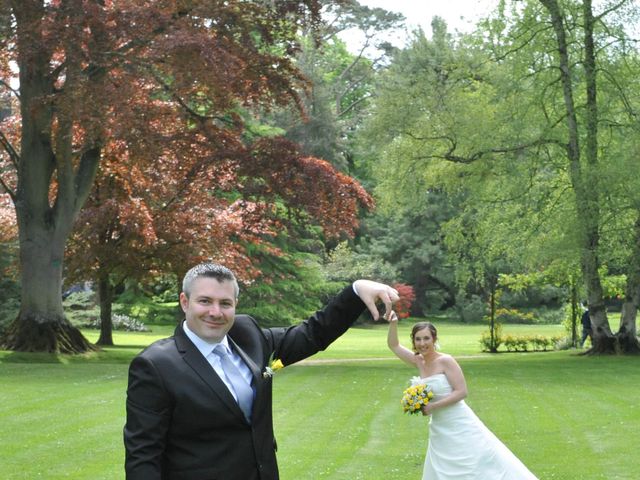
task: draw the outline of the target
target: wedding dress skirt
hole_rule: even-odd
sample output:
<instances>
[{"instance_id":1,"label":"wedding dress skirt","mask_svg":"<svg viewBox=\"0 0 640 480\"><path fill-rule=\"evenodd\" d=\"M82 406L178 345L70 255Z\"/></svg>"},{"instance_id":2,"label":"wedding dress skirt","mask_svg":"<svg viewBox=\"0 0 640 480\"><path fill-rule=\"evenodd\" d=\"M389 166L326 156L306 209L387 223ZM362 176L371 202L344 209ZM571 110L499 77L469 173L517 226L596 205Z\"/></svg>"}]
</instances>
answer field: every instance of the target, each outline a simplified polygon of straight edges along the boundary
<instances>
[{"instance_id":1,"label":"wedding dress skirt","mask_svg":"<svg viewBox=\"0 0 640 480\"><path fill-rule=\"evenodd\" d=\"M422 480L538 480L525 466L482 422L463 400L451 405L433 410L429 424L429 441ZM438 374L425 378L413 377L411 385L426 384L430 386L434 394L434 401L451 393L452 389L445 374Z\"/></svg>"}]
</instances>

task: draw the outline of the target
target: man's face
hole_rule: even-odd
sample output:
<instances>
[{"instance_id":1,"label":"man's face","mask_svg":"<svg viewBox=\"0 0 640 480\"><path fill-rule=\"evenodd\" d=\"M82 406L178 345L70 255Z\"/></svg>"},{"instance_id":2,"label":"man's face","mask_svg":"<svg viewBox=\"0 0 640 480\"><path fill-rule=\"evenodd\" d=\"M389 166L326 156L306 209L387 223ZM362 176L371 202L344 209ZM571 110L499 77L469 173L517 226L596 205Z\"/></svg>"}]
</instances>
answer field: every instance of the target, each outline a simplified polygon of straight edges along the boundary
<instances>
[{"instance_id":1,"label":"man's face","mask_svg":"<svg viewBox=\"0 0 640 480\"><path fill-rule=\"evenodd\" d=\"M183 291L180 295L180 303L185 314L187 327L205 341L212 343L221 341L233 325L236 305L234 285L231 281L225 281L219 282L216 278L198 277L192 283L189 299Z\"/></svg>"}]
</instances>

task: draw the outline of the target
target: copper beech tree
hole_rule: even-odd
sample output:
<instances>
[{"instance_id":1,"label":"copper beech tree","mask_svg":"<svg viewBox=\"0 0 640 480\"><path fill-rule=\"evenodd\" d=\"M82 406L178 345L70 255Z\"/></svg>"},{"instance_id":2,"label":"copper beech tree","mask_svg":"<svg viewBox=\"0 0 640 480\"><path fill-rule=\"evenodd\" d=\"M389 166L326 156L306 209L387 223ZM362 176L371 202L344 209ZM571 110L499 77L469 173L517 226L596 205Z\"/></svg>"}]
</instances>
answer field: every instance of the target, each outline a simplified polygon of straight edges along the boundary
<instances>
[{"instance_id":1,"label":"copper beech tree","mask_svg":"<svg viewBox=\"0 0 640 480\"><path fill-rule=\"evenodd\" d=\"M96 214L109 234L109 222L117 210L119 229L134 226L138 233L132 243L155 242L161 232L178 244L189 239L174 235L182 222L192 237L200 239L203 224L217 230L221 224L238 222L260 212L241 203L241 195L231 195L233 182L245 182L248 195L277 195L284 201L300 201L302 194L293 185L305 186L336 173L320 162L279 154L280 141L273 139L250 145L240 112L295 101L306 83L290 61L297 21L317 19L317 1L115 0L0 0L0 82L5 100L9 92L15 113L0 121L1 170L0 185L13 201L17 220L20 251L21 305L19 316L0 341L3 348L28 351L81 352L93 347L64 317L61 300L64 250L74 225L92 189L102 161L104 179L96 191L96 202L105 209ZM149 201L131 188L130 205L120 204L121 198L109 199L109 178L117 179L119 167L146 178ZM341 212L330 222L335 205L329 197L308 203L309 211L331 232L354 220L354 212ZM334 192L353 206L371 200L355 185L342 177L345 187ZM188 204L178 201L191 189L201 195ZM207 253L198 242L182 251ZM176 191L167 198L160 191L167 185ZM220 252L232 252L224 242ZM154 219L152 212L168 211Z\"/></svg>"},{"instance_id":2,"label":"copper beech tree","mask_svg":"<svg viewBox=\"0 0 640 480\"><path fill-rule=\"evenodd\" d=\"M246 151L247 159L242 164L231 161L202 161L214 152L208 151L212 144L197 135L174 154L169 156L159 151L152 162L123 162L119 155L104 157L94 189L81 213L67 250L66 278L93 278L99 293L101 320L99 345L113 345L111 314L114 286L128 279L148 280L156 272L173 272L180 278L193 263L214 257L236 271L241 280L251 280L260 274L245 247L251 243L276 256L281 252L268 241L285 227L286 219L277 214L277 204L286 205L289 212L303 215L308 221L320 224L326 237L352 236L358 223L356 215L360 207L370 207L373 201L360 185L337 171L325 160L300 156L294 145L282 139L262 140Z\"/></svg>"}]
</instances>

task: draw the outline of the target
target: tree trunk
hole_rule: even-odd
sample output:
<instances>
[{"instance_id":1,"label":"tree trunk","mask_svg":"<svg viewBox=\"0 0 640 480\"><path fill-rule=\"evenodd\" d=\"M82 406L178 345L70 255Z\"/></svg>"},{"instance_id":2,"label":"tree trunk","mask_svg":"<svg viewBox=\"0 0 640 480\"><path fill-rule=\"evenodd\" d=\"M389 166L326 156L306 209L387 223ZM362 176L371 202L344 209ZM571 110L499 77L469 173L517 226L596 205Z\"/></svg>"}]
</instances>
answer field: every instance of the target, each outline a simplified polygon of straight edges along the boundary
<instances>
[{"instance_id":1,"label":"tree trunk","mask_svg":"<svg viewBox=\"0 0 640 480\"><path fill-rule=\"evenodd\" d=\"M585 131L585 162L581 162L580 134L574 99L574 74L568 48L564 18L557 0L539 0L549 12L556 38L559 61L560 79L562 83L566 115L568 141L566 145L570 177L574 193L578 218L582 227L581 236L581 267L588 295L589 310L593 328L592 338L593 346L588 353L616 353L615 340L607 319L599 270L600 265L598 256L600 215L599 204L599 189L597 183L598 143L598 114L596 98L596 81L595 54L593 36L594 19L590 0L584 0L583 6L584 18L583 26L584 32L585 54L583 61L586 92Z\"/></svg>"},{"instance_id":2,"label":"tree trunk","mask_svg":"<svg viewBox=\"0 0 640 480\"><path fill-rule=\"evenodd\" d=\"M64 89L54 85L58 78L51 74L50 68L58 52L49 45L44 35L49 27L45 26L46 2L11 2L16 26L17 63L19 68L21 129L20 154L15 160L17 168L17 189L9 192L14 202L19 233L22 298L20 313L0 342L4 348L21 351L40 351L62 353L82 353L94 348L64 316L61 296L64 247L78 213L89 193L95 177L101 153L100 132L88 137L79 152L75 152L73 123L80 124L74 116L74 98L69 97L65 104L65 92L71 92L77 87L85 59L80 46L69 40L65 47ZM92 76L91 81L98 82L105 78L104 74ZM69 12L81 17L83 13L69 8Z\"/></svg>"},{"instance_id":3,"label":"tree trunk","mask_svg":"<svg viewBox=\"0 0 640 480\"><path fill-rule=\"evenodd\" d=\"M496 304L496 291L495 284L492 282L490 289L490 334L491 342L490 353L497 353L498 344L497 340L495 320Z\"/></svg>"},{"instance_id":4,"label":"tree trunk","mask_svg":"<svg viewBox=\"0 0 640 480\"><path fill-rule=\"evenodd\" d=\"M578 202L583 201L583 205L578 205L578 210L585 225L586 232L583 259L583 270L585 277L589 302L589 314L592 324L592 339L593 345L588 353L616 353L616 342L607 318L599 272L600 263L597 254L599 246L599 220L600 222L598 175L598 123L595 47L593 37L593 30L595 22L592 10L591 0L583 0L584 36L585 51L584 62L586 94L586 129L585 148L586 166L581 184L582 199L577 198Z\"/></svg>"},{"instance_id":5,"label":"tree trunk","mask_svg":"<svg viewBox=\"0 0 640 480\"><path fill-rule=\"evenodd\" d=\"M114 294L114 289L110 282L109 275L100 275L98 282L98 293L100 305L100 335L96 345L107 345L111 346L114 345L112 333L113 329L112 318L112 306Z\"/></svg>"},{"instance_id":6,"label":"tree trunk","mask_svg":"<svg viewBox=\"0 0 640 480\"><path fill-rule=\"evenodd\" d=\"M588 300L589 316L591 320L592 328L592 348L586 353L593 354L601 354L616 353L616 342L608 321L604 301L603 291L598 270L599 265L599 261L595 251L595 246L592 245L590 249L583 252L583 273L588 294ZM592 231L591 238L597 238Z\"/></svg>"},{"instance_id":7,"label":"tree trunk","mask_svg":"<svg viewBox=\"0 0 640 480\"><path fill-rule=\"evenodd\" d=\"M578 299L577 288L575 280L572 275L570 284L571 300L571 343L574 348L578 346L577 329L577 319L578 315L577 310Z\"/></svg>"},{"instance_id":8,"label":"tree trunk","mask_svg":"<svg viewBox=\"0 0 640 480\"><path fill-rule=\"evenodd\" d=\"M629 301L626 298L622 307L620 328L616 334L617 346L620 353L629 354L640 354L640 343L638 340L636 328L637 300ZM637 295L638 290L636 290Z\"/></svg>"},{"instance_id":9,"label":"tree trunk","mask_svg":"<svg viewBox=\"0 0 640 480\"><path fill-rule=\"evenodd\" d=\"M640 344L638 340L636 328L636 319L638 306L640 302L640 212L638 212L634 228L635 241L627 274L627 281L625 289L625 298L622 308L620 326L616 336L620 353L635 354L640 354Z\"/></svg>"},{"instance_id":10,"label":"tree trunk","mask_svg":"<svg viewBox=\"0 0 640 480\"><path fill-rule=\"evenodd\" d=\"M10 326L0 342L4 349L19 351L61 353L80 353L95 349L83 336L78 329L70 324L64 315L61 295L63 246L53 241L50 232L30 227L31 235L20 235L21 291L21 307L18 317Z\"/></svg>"}]
</instances>

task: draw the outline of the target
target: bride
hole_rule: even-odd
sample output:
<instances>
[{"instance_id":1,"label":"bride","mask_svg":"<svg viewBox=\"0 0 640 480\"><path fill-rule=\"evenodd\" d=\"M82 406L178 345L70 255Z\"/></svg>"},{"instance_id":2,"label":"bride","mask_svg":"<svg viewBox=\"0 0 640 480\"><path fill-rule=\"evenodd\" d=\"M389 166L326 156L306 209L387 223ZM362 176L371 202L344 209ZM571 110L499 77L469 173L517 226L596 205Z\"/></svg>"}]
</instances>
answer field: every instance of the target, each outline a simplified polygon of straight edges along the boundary
<instances>
[{"instance_id":1,"label":"bride","mask_svg":"<svg viewBox=\"0 0 640 480\"><path fill-rule=\"evenodd\" d=\"M414 352L399 344L398 336L398 318L394 311L389 314L388 346L400 359L418 369L420 376L412 378L412 385L427 384L435 395L422 409L423 414L431 416L429 424L429 439L422 480L538 480L513 453L486 427L464 401L467 394L466 382L460 366L452 356L437 351L435 345L438 337L436 328L429 322L417 322L412 329L411 336Z\"/></svg>"}]
</instances>

